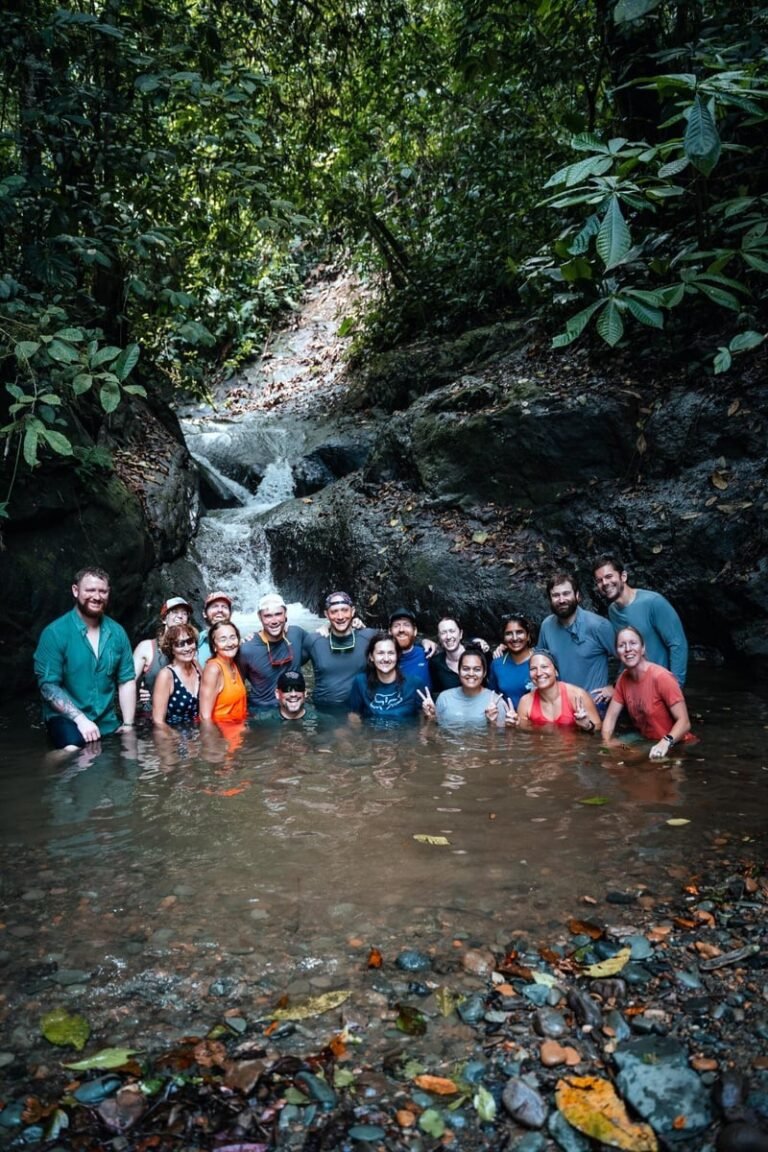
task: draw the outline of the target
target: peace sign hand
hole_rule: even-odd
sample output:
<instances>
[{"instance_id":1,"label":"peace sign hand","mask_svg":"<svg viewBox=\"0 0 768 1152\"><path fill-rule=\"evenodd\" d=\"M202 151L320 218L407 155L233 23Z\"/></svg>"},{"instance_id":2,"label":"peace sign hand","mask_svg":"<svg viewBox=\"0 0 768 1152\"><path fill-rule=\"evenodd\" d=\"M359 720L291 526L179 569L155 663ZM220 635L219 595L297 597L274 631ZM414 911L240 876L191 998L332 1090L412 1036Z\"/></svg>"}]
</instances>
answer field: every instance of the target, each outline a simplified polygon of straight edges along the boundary
<instances>
[{"instance_id":1,"label":"peace sign hand","mask_svg":"<svg viewBox=\"0 0 768 1152\"><path fill-rule=\"evenodd\" d=\"M575 700L574 715L574 719L578 722L588 719L587 713L584 704L583 697L581 694L577 694Z\"/></svg>"},{"instance_id":2,"label":"peace sign hand","mask_svg":"<svg viewBox=\"0 0 768 1152\"><path fill-rule=\"evenodd\" d=\"M431 695L429 687L425 687L423 692L417 688L417 694L422 702L422 713L429 719L434 719L436 715L436 710L435 703Z\"/></svg>"},{"instance_id":3,"label":"peace sign hand","mask_svg":"<svg viewBox=\"0 0 768 1152\"><path fill-rule=\"evenodd\" d=\"M504 700L505 716L505 726L511 726L515 727L519 725L519 717L512 701L509 697Z\"/></svg>"},{"instance_id":4,"label":"peace sign hand","mask_svg":"<svg viewBox=\"0 0 768 1152\"><path fill-rule=\"evenodd\" d=\"M486 719L491 723L495 723L498 718L498 705L503 696L493 693L491 702L485 710Z\"/></svg>"}]
</instances>

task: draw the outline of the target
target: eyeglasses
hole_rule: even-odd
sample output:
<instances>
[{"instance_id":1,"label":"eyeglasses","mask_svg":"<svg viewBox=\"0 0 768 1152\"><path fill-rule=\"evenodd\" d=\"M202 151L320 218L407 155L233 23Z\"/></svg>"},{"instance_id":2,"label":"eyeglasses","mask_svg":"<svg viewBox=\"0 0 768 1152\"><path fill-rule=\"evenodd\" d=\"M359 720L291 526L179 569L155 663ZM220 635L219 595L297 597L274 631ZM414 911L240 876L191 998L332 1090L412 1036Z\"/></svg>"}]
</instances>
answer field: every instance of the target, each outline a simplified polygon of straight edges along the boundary
<instances>
[{"instance_id":1,"label":"eyeglasses","mask_svg":"<svg viewBox=\"0 0 768 1152\"><path fill-rule=\"evenodd\" d=\"M174 648L180 648L195 647L195 640L192 638L188 638L177 641L173 645Z\"/></svg>"}]
</instances>

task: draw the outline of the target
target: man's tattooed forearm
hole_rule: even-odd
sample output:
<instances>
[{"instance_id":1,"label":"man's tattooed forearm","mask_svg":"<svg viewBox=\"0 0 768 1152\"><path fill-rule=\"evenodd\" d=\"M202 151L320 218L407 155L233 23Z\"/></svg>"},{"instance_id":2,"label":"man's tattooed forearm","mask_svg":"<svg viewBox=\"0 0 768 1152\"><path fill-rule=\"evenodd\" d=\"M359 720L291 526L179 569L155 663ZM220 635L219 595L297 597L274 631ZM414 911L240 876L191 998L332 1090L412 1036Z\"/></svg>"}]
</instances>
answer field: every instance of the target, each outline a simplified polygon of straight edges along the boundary
<instances>
[{"instance_id":1,"label":"man's tattooed forearm","mask_svg":"<svg viewBox=\"0 0 768 1152\"><path fill-rule=\"evenodd\" d=\"M80 710L58 685L44 684L41 687L41 697L50 704L50 706L63 715L73 719L80 715Z\"/></svg>"}]
</instances>

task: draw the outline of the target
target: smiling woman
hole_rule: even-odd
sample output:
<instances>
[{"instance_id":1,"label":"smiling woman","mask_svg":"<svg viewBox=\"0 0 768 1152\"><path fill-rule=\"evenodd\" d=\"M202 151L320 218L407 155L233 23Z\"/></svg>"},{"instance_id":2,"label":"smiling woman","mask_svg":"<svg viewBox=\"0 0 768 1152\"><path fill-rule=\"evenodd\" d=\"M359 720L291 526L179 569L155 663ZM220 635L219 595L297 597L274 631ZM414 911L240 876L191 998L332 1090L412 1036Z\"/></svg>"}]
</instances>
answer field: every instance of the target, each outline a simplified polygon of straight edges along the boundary
<instances>
[{"instance_id":1,"label":"smiling woman","mask_svg":"<svg viewBox=\"0 0 768 1152\"><path fill-rule=\"evenodd\" d=\"M644 738L654 741L649 753L649 759L664 759L678 741L696 739L690 735L690 722L685 698L678 682L671 672L647 659L644 637L636 628L629 626L618 631L616 638L616 652L624 669L617 681L615 691L606 713L603 728L604 739L610 744L622 708L626 707L632 721Z\"/></svg>"},{"instance_id":2,"label":"smiling woman","mask_svg":"<svg viewBox=\"0 0 768 1152\"><path fill-rule=\"evenodd\" d=\"M419 683L411 677L404 676L399 667L399 657L396 641L390 633L381 631L374 634L368 644L366 655L367 664L366 671L355 675L349 701L349 707L352 712L368 717L402 718L417 715L422 707L418 694Z\"/></svg>"},{"instance_id":3,"label":"smiling woman","mask_svg":"<svg viewBox=\"0 0 768 1152\"><path fill-rule=\"evenodd\" d=\"M247 697L245 685L235 659L240 645L240 635L236 625L223 621L213 625L208 632L208 641L212 654L205 666L200 692L200 717L202 721L231 722L241 722L247 718Z\"/></svg>"}]
</instances>

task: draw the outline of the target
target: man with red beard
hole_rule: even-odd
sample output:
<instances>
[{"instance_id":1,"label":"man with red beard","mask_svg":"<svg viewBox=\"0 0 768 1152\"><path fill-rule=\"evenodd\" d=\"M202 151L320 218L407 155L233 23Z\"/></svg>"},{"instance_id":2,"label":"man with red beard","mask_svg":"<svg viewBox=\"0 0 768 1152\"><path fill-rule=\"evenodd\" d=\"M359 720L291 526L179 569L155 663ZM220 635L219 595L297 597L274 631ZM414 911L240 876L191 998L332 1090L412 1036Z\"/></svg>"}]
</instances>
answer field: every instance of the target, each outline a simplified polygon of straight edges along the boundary
<instances>
[{"instance_id":1,"label":"man with red beard","mask_svg":"<svg viewBox=\"0 0 768 1152\"><path fill-rule=\"evenodd\" d=\"M102 736L132 728L136 709L136 685L131 646L124 628L105 615L110 592L110 578L102 568L88 567L76 573L72 587L74 604L71 610L48 625L41 634L34 657L34 666L43 702L43 713L50 741L55 749L72 751L100 740ZM115 706L116 694L119 700L122 722L118 717Z\"/></svg>"}]
</instances>

